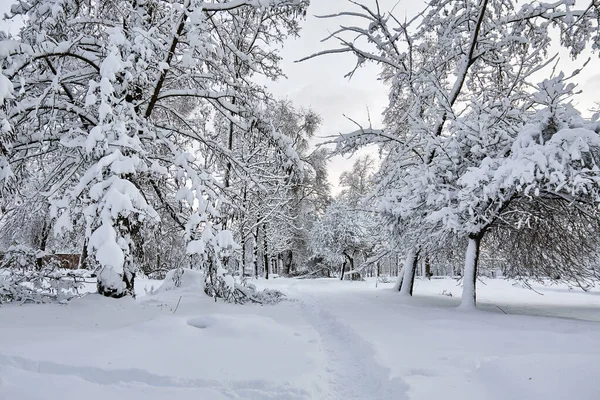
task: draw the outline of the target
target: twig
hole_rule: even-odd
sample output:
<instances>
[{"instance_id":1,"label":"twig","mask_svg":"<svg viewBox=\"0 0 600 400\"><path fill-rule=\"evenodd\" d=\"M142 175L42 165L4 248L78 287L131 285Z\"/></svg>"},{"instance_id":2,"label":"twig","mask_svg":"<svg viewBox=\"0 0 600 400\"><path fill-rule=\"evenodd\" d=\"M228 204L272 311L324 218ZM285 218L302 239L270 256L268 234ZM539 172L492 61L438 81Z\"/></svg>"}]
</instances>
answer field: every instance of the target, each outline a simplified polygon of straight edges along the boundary
<instances>
[{"instance_id":1,"label":"twig","mask_svg":"<svg viewBox=\"0 0 600 400\"><path fill-rule=\"evenodd\" d=\"M508 315L509 314L497 305L495 305L498 309L502 311L503 313Z\"/></svg>"},{"instance_id":2,"label":"twig","mask_svg":"<svg viewBox=\"0 0 600 400\"><path fill-rule=\"evenodd\" d=\"M176 306L175 310L172 312L175 314L179 306L180 302L182 298L182 297L181 295Z\"/></svg>"}]
</instances>

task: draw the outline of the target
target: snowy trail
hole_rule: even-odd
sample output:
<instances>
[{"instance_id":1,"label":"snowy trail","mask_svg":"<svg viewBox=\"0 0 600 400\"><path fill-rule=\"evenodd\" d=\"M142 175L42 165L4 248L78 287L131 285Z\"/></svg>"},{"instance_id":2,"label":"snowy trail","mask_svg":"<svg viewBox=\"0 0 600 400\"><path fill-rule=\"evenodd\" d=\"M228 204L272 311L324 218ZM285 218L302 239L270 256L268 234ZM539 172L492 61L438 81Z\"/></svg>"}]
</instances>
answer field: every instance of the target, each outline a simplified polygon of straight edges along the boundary
<instances>
[{"instance_id":1,"label":"snowy trail","mask_svg":"<svg viewBox=\"0 0 600 400\"><path fill-rule=\"evenodd\" d=\"M337 320L333 314L322 307L321 303L313 297L304 295L302 304L302 308L306 319L320 336L322 349L326 357L329 388L327 398L331 400L399 400L408 399L407 392L408 386L399 378L389 379L390 370L376 361L374 351L370 344L357 334L352 328Z\"/></svg>"}]
</instances>

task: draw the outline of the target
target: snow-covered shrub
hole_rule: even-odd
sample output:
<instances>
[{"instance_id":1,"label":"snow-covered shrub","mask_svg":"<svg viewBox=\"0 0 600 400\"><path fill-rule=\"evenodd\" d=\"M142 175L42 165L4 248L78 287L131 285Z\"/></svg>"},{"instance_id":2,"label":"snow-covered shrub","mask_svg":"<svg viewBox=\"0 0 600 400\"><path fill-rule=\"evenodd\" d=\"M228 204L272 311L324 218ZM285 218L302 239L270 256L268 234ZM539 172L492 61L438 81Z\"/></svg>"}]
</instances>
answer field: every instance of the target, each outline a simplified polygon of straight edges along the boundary
<instances>
[{"instance_id":1,"label":"snow-covered shrub","mask_svg":"<svg viewBox=\"0 0 600 400\"><path fill-rule=\"evenodd\" d=\"M235 284L235 289L232 295L233 295L237 303L241 303L252 302L262 304L275 304L285 299L285 294L277 290L266 288L261 291L257 290L256 286L250 283L246 285Z\"/></svg>"},{"instance_id":2,"label":"snow-covered shrub","mask_svg":"<svg viewBox=\"0 0 600 400\"><path fill-rule=\"evenodd\" d=\"M11 246L0 261L0 304L14 301L39 303L53 301L64 301L76 296L85 278L75 271L61 269L58 261L54 260L46 261L41 258L44 254L25 246Z\"/></svg>"},{"instance_id":3,"label":"snow-covered shrub","mask_svg":"<svg viewBox=\"0 0 600 400\"><path fill-rule=\"evenodd\" d=\"M113 268L108 266L101 269L97 276L97 287L98 293L107 297L120 298L125 296L129 293L126 285L121 274L117 273Z\"/></svg>"},{"instance_id":4,"label":"snow-covered shrub","mask_svg":"<svg viewBox=\"0 0 600 400\"><path fill-rule=\"evenodd\" d=\"M212 278L203 271L186 268L177 268L168 272L164 281L160 287L152 292L152 294L176 290L186 292L199 293L203 292L216 299L221 299L228 302L243 304L249 302L264 304L274 304L284 299L285 295L280 291L269 289L265 289L261 291L257 290L253 284L242 282L243 283L236 282L232 276L221 270L221 275L215 274Z\"/></svg>"},{"instance_id":5,"label":"snow-covered shrub","mask_svg":"<svg viewBox=\"0 0 600 400\"><path fill-rule=\"evenodd\" d=\"M274 289L267 288L262 291L256 293L255 298L259 299L263 304L275 304L285 299L286 295L282 292Z\"/></svg>"},{"instance_id":6,"label":"snow-covered shrub","mask_svg":"<svg viewBox=\"0 0 600 400\"><path fill-rule=\"evenodd\" d=\"M161 286L154 291L154 293L158 293L166 291L178 290L204 291L205 283L204 285L205 277L203 271L194 270L187 268L177 268L169 271L166 276Z\"/></svg>"}]
</instances>

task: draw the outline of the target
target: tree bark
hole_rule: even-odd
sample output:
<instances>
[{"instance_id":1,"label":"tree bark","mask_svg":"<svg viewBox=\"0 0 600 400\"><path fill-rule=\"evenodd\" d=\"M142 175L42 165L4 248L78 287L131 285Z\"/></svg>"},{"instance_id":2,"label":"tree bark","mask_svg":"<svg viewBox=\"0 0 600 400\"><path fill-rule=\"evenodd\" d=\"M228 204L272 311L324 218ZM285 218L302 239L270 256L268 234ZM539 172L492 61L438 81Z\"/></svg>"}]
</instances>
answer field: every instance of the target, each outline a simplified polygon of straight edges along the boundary
<instances>
[{"instance_id":1,"label":"tree bark","mask_svg":"<svg viewBox=\"0 0 600 400\"><path fill-rule=\"evenodd\" d=\"M276 259L277 265L277 269L276 273L280 274L284 274L284 267L283 256L280 252L277 256L277 261Z\"/></svg>"},{"instance_id":2,"label":"tree bark","mask_svg":"<svg viewBox=\"0 0 600 400\"><path fill-rule=\"evenodd\" d=\"M354 257L350 257L349 259L350 265L350 271L354 271L353 272L351 276L351 280L359 280L361 279L361 275L360 274L355 272L354 269L355 271Z\"/></svg>"},{"instance_id":3,"label":"tree bark","mask_svg":"<svg viewBox=\"0 0 600 400\"><path fill-rule=\"evenodd\" d=\"M241 248L242 254L241 258L240 273L241 278L245 278L246 260L246 242L243 230L243 228L240 228L241 232L240 231L241 243Z\"/></svg>"},{"instance_id":4,"label":"tree bark","mask_svg":"<svg viewBox=\"0 0 600 400\"><path fill-rule=\"evenodd\" d=\"M258 257L258 233L257 231L253 245L253 252L254 272L255 277L257 280L259 276Z\"/></svg>"},{"instance_id":5,"label":"tree bark","mask_svg":"<svg viewBox=\"0 0 600 400\"><path fill-rule=\"evenodd\" d=\"M255 237L254 244L254 256L255 274L255 278L258 279L261 274L261 266L264 268L263 264L262 266L263 261L260 247L261 243L261 240L264 240L264 232L261 232L260 216L258 216L255 234L254 239Z\"/></svg>"},{"instance_id":6,"label":"tree bark","mask_svg":"<svg viewBox=\"0 0 600 400\"><path fill-rule=\"evenodd\" d=\"M289 255L290 255L289 262L289 271L290 273L293 272L293 252L291 249Z\"/></svg>"},{"instance_id":7,"label":"tree bark","mask_svg":"<svg viewBox=\"0 0 600 400\"><path fill-rule=\"evenodd\" d=\"M240 230L241 245L242 253L241 268L240 266L241 272L240 274L242 279L245 277L246 267L246 249L247 251L246 244L246 239L244 231L244 226L243 219L241 219ZM243 196L243 209L247 208L246 207L247 193L246 187L244 185Z\"/></svg>"},{"instance_id":8,"label":"tree bark","mask_svg":"<svg viewBox=\"0 0 600 400\"><path fill-rule=\"evenodd\" d=\"M78 265L78 269L85 269L87 268L88 248L87 250L88 242L87 238L85 238L84 241L80 256Z\"/></svg>"},{"instance_id":9,"label":"tree bark","mask_svg":"<svg viewBox=\"0 0 600 400\"><path fill-rule=\"evenodd\" d=\"M263 255L264 263L265 275L265 279L269 279L269 267L270 269L269 260L268 248L267 235L267 227L265 222L263 225Z\"/></svg>"},{"instance_id":10,"label":"tree bark","mask_svg":"<svg viewBox=\"0 0 600 400\"><path fill-rule=\"evenodd\" d=\"M463 289L461 303L459 308L468 310L476 308L476 287L477 273L481 241L483 237L483 231L478 233L469 235L468 245L466 252L463 276Z\"/></svg>"},{"instance_id":11,"label":"tree bark","mask_svg":"<svg viewBox=\"0 0 600 400\"><path fill-rule=\"evenodd\" d=\"M44 222L43 222L40 234L38 248L41 252L45 252L50 231L48 222L46 217L44 214ZM43 266L43 257L36 258L36 265L38 270L41 270Z\"/></svg>"},{"instance_id":12,"label":"tree bark","mask_svg":"<svg viewBox=\"0 0 600 400\"><path fill-rule=\"evenodd\" d=\"M412 296L415 276L416 271L418 263L419 255L420 250L411 249L407 254L407 256L403 270L404 270L402 281L400 287L400 291L401 295L406 296Z\"/></svg>"},{"instance_id":13,"label":"tree bark","mask_svg":"<svg viewBox=\"0 0 600 400\"><path fill-rule=\"evenodd\" d=\"M230 159L227 163L225 175L224 184L225 188L230 186L232 163ZM232 121L230 121L229 133L228 144L228 151L232 151L233 147L234 125ZM232 99L232 104L235 105L235 101L236 99L234 96Z\"/></svg>"},{"instance_id":14,"label":"tree bark","mask_svg":"<svg viewBox=\"0 0 600 400\"><path fill-rule=\"evenodd\" d=\"M353 273L351 277L352 280L355 280L354 268L354 258L350 256L349 256L347 252L345 252L343 253L347 260L350 264L350 271ZM344 268L343 268L341 280L343 280L344 276L346 262L344 262Z\"/></svg>"},{"instance_id":15,"label":"tree bark","mask_svg":"<svg viewBox=\"0 0 600 400\"><path fill-rule=\"evenodd\" d=\"M395 290L400 291L400 288L401 290L404 274L404 267L402 267L398 273L397 279L395 284L394 287Z\"/></svg>"},{"instance_id":16,"label":"tree bark","mask_svg":"<svg viewBox=\"0 0 600 400\"><path fill-rule=\"evenodd\" d=\"M428 255L425 259L425 275L430 281L432 274L431 269L431 265L430 260Z\"/></svg>"},{"instance_id":17,"label":"tree bark","mask_svg":"<svg viewBox=\"0 0 600 400\"><path fill-rule=\"evenodd\" d=\"M265 275L265 279L269 279L269 263L268 256L265 254L263 258L264 258L264 265Z\"/></svg>"},{"instance_id":18,"label":"tree bark","mask_svg":"<svg viewBox=\"0 0 600 400\"><path fill-rule=\"evenodd\" d=\"M292 250L285 250L282 256L283 266L283 274L287 276L289 276L291 272L292 258L293 257Z\"/></svg>"}]
</instances>

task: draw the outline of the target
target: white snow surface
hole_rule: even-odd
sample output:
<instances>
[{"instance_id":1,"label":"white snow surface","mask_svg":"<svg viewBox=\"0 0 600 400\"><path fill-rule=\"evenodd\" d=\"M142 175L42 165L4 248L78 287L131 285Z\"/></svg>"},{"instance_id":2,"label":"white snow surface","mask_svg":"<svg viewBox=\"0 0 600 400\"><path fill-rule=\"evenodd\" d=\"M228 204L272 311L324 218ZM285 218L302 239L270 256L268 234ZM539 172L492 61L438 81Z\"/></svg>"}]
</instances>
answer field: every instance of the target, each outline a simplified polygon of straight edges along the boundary
<instances>
[{"instance_id":1,"label":"white snow surface","mask_svg":"<svg viewBox=\"0 0 600 400\"><path fill-rule=\"evenodd\" d=\"M138 299L110 299L91 294L64 305L5 305L0 307L0 399L22 400L59 398L66 400L120 398L132 400L163 399L288 399L393 400L414 399L476 400L495 399L600 399L600 387L595 380L600 374L600 289L586 293L560 285L549 286L533 285L535 292L511 281L485 280L478 282L478 310L469 312L457 311L461 289L453 279L416 280L414 298L405 299L392 289L394 283L343 282L333 279L279 279L253 281L258 286L283 290L291 300L272 306L249 305L239 306L213 301L202 293L200 280L193 273L185 274L180 289L167 282L160 290L161 282L137 280Z\"/></svg>"}]
</instances>

